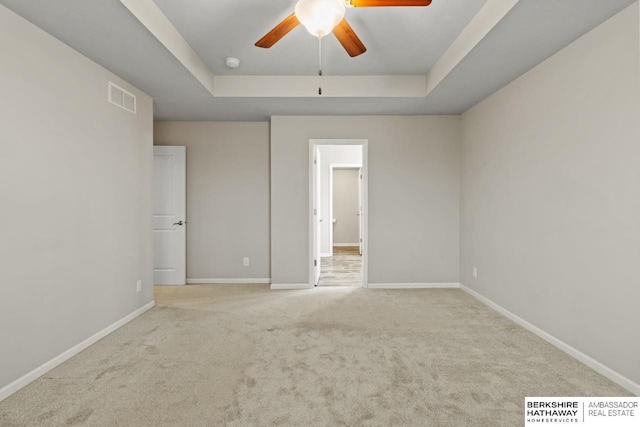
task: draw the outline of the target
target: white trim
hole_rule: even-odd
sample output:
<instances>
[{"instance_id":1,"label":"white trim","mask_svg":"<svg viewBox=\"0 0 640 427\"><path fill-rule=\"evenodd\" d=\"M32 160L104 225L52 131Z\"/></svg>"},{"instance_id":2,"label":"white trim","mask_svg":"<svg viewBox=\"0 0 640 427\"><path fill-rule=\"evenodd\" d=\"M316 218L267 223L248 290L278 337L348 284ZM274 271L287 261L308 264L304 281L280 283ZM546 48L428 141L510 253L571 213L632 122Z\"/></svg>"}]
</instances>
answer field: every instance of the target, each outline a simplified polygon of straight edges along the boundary
<instances>
[{"instance_id":1,"label":"white trim","mask_svg":"<svg viewBox=\"0 0 640 427\"><path fill-rule=\"evenodd\" d=\"M335 243L331 246L336 247L358 247L359 245L359 243Z\"/></svg>"},{"instance_id":2,"label":"white trim","mask_svg":"<svg viewBox=\"0 0 640 427\"><path fill-rule=\"evenodd\" d=\"M332 255L332 253L331 252L327 252L325 253L321 253L320 255L321 259L323 257L331 257Z\"/></svg>"},{"instance_id":3,"label":"white trim","mask_svg":"<svg viewBox=\"0 0 640 427\"><path fill-rule=\"evenodd\" d=\"M450 283L446 282L441 283L369 283L368 286L369 289L456 289L460 288L461 284L453 282Z\"/></svg>"},{"instance_id":4,"label":"white trim","mask_svg":"<svg viewBox=\"0 0 640 427\"><path fill-rule=\"evenodd\" d=\"M155 306L155 300L129 314L112 324L62 353L26 374L0 389L0 402L27 385L45 374L69 359L116 330Z\"/></svg>"},{"instance_id":5,"label":"white trim","mask_svg":"<svg viewBox=\"0 0 640 427\"><path fill-rule=\"evenodd\" d=\"M315 286L308 284L310 283L290 284L275 284L271 283L271 289L274 290L292 290L309 289L313 289L314 287Z\"/></svg>"},{"instance_id":6,"label":"white trim","mask_svg":"<svg viewBox=\"0 0 640 427\"><path fill-rule=\"evenodd\" d=\"M516 315L503 307L473 290L461 284L461 289L507 318L558 348L612 381L636 395L640 397L640 384L636 383L630 379L617 372L557 338Z\"/></svg>"},{"instance_id":7,"label":"white trim","mask_svg":"<svg viewBox=\"0 0 640 427\"><path fill-rule=\"evenodd\" d=\"M364 166L360 163L329 163L328 186L328 208L329 214L329 251L333 257L333 247L336 246L341 246L333 243L333 181L334 169L349 168L353 168L362 169ZM359 242L354 245L359 247Z\"/></svg>"},{"instance_id":8,"label":"white trim","mask_svg":"<svg viewBox=\"0 0 640 427\"><path fill-rule=\"evenodd\" d=\"M187 284L271 284L271 278L188 278L186 281Z\"/></svg>"},{"instance_id":9,"label":"white trim","mask_svg":"<svg viewBox=\"0 0 640 427\"><path fill-rule=\"evenodd\" d=\"M313 170L314 152L315 147L321 145L362 145L362 172L363 176L362 183L363 213L362 248L363 288L368 288L368 218L369 214L368 205L368 139L309 139L309 158L308 165L309 173L308 180L309 186L309 204L308 208L309 226L309 286L314 287L313 245L314 219L312 214L314 206Z\"/></svg>"}]
</instances>

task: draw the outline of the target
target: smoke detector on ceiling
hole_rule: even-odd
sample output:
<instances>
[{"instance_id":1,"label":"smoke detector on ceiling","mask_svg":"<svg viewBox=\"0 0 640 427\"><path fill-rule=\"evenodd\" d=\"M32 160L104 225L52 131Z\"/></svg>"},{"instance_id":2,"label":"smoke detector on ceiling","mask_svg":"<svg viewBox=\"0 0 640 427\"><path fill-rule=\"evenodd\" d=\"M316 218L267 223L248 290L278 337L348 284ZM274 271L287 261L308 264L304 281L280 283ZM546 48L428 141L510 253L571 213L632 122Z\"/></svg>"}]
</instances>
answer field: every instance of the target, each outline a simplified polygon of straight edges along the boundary
<instances>
[{"instance_id":1,"label":"smoke detector on ceiling","mask_svg":"<svg viewBox=\"0 0 640 427\"><path fill-rule=\"evenodd\" d=\"M240 60L237 58L232 57L229 57L225 58L225 63L228 68L234 69L239 67L240 65Z\"/></svg>"}]
</instances>

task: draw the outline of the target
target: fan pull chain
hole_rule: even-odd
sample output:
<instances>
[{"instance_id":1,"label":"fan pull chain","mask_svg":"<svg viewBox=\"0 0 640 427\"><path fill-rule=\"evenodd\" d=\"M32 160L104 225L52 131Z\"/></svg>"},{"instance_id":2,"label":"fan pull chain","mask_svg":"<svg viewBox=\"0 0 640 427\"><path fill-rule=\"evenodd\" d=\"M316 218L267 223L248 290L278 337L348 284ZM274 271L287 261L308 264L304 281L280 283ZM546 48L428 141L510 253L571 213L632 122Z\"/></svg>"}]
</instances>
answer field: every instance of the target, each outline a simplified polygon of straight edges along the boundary
<instances>
[{"instance_id":1,"label":"fan pull chain","mask_svg":"<svg viewBox=\"0 0 640 427\"><path fill-rule=\"evenodd\" d=\"M322 41L321 43L322 38L318 38L319 42L319 70L318 77L319 75L318 82L319 87L318 91L318 95L322 95L321 81L322 73Z\"/></svg>"}]
</instances>

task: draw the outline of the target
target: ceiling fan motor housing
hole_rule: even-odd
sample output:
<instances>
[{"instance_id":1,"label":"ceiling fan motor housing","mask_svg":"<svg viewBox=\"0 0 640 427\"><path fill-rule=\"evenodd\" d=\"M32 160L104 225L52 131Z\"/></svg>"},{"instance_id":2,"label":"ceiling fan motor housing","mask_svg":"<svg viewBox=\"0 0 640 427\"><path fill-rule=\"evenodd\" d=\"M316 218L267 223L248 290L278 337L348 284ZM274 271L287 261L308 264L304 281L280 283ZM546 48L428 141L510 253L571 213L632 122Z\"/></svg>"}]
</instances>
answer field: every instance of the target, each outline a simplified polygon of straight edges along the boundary
<instances>
[{"instance_id":1,"label":"ceiling fan motor housing","mask_svg":"<svg viewBox=\"0 0 640 427\"><path fill-rule=\"evenodd\" d=\"M300 21L312 35L321 38L330 33L339 22L344 18L345 12L345 5L344 0L299 0L295 7L295 14Z\"/></svg>"},{"instance_id":2,"label":"ceiling fan motor housing","mask_svg":"<svg viewBox=\"0 0 640 427\"><path fill-rule=\"evenodd\" d=\"M292 30L302 23L310 33L319 39L332 32L351 57L356 57L366 52L366 48L344 17L346 7L360 8L365 7L429 6L432 0L298 0L295 7L295 12L288 16L254 44L262 48L270 48Z\"/></svg>"}]
</instances>

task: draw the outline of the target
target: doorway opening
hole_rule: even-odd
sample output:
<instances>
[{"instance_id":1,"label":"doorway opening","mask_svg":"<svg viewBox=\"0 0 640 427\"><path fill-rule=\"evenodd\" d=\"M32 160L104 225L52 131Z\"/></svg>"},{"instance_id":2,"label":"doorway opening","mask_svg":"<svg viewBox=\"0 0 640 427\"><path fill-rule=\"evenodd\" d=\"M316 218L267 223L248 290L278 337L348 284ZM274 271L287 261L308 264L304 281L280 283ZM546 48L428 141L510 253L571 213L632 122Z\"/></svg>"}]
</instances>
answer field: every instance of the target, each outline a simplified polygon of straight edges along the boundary
<instances>
[{"instance_id":1,"label":"doorway opening","mask_svg":"<svg viewBox=\"0 0 640 427\"><path fill-rule=\"evenodd\" d=\"M309 203L310 221L310 285L317 286L367 287L367 181L367 140L351 140L310 140L310 199Z\"/></svg>"}]
</instances>

